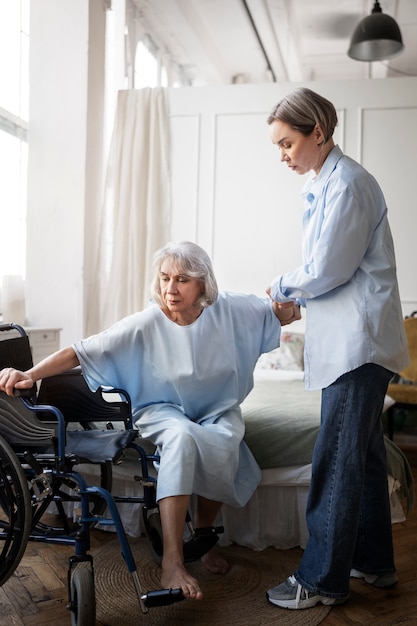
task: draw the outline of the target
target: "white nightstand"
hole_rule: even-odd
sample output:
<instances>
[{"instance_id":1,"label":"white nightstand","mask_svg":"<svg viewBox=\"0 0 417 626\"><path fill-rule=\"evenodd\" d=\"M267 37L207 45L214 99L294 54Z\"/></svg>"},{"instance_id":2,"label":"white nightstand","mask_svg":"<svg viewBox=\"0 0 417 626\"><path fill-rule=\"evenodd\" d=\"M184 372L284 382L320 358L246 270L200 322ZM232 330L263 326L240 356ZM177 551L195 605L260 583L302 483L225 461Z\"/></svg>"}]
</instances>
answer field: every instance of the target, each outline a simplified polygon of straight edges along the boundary
<instances>
[{"instance_id":1,"label":"white nightstand","mask_svg":"<svg viewBox=\"0 0 417 626\"><path fill-rule=\"evenodd\" d=\"M34 365L60 348L60 328L49 328L29 327L23 326L28 336L32 352L32 357Z\"/></svg>"}]
</instances>

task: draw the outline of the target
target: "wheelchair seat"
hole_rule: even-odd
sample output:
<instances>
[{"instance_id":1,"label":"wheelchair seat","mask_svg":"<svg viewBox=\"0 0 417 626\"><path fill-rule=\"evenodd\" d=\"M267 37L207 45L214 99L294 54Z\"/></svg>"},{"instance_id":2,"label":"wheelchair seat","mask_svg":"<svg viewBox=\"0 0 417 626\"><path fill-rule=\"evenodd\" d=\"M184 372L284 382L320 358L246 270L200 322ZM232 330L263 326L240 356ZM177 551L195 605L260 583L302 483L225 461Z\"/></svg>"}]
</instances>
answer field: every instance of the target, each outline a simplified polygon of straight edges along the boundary
<instances>
[{"instance_id":1,"label":"wheelchair seat","mask_svg":"<svg viewBox=\"0 0 417 626\"><path fill-rule=\"evenodd\" d=\"M124 391L111 388L106 390L101 388L94 393L89 389L81 372L81 368L77 367L72 370L42 380L38 395L38 402L42 405L51 405L60 410L67 426L65 454L75 454L81 462L99 463L110 461L116 464L125 448L137 438L139 432L133 429L130 400ZM73 430L75 422L81 426L82 430ZM105 423L106 430L100 430L96 426Z\"/></svg>"}]
</instances>

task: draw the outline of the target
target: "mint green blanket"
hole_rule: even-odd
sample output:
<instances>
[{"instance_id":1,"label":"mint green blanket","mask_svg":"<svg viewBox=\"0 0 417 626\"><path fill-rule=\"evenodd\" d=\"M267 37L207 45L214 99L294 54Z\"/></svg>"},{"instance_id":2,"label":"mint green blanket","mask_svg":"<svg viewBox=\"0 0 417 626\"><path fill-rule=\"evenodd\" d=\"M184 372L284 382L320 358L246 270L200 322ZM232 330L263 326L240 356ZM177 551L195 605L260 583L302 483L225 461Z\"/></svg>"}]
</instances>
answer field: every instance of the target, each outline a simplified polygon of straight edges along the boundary
<instances>
[{"instance_id":1,"label":"mint green blanket","mask_svg":"<svg viewBox=\"0 0 417 626\"><path fill-rule=\"evenodd\" d=\"M246 427L245 440L262 469L311 464L313 449L320 425L320 413L321 391L305 391L303 381L299 380L280 381L270 380L257 380L253 390L241 406ZM401 486L397 494L407 502L407 513L414 502L414 484L412 471L405 455L393 442L386 438L385 441L387 453L388 473L399 482Z\"/></svg>"}]
</instances>

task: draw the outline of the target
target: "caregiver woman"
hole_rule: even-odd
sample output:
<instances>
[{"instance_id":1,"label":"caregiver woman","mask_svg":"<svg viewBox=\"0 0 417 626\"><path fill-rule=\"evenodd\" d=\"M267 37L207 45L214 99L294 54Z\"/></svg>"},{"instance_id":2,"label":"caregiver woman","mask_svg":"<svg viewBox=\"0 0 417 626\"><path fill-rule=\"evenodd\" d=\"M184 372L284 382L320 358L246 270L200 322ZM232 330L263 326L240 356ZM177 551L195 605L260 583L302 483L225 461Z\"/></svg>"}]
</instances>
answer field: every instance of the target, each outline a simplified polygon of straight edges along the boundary
<instances>
[{"instance_id":1,"label":"caregiver woman","mask_svg":"<svg viewBox=\"0 0 417 626\"><path fill-rule=\"evenodd\" d=\"M322 389L321 427L314 451L307 514L309 538L298 570L285 581L267 592L268 600L278 606L293 609L306 609L320 602L326 605L340 604L349 597L349 576L362 578L368 583L384 588L396 583L387 481L387 470L381 415L385 395L390 378L407 364L408 356L397 283L394 251L384 196L377 182L362 166L343 154L332 138L337 121L336 111L332 103L310 89L300 88L292 92L275 107L268 119L272 141L278 147L282 162L299 175L310 174L302 192L304 204L303 229L303 264L293 271L275 277L268 292L275 302L296 301L306 308L305 357L305 381L307 390Z\"/></svg>"}]
</instances>

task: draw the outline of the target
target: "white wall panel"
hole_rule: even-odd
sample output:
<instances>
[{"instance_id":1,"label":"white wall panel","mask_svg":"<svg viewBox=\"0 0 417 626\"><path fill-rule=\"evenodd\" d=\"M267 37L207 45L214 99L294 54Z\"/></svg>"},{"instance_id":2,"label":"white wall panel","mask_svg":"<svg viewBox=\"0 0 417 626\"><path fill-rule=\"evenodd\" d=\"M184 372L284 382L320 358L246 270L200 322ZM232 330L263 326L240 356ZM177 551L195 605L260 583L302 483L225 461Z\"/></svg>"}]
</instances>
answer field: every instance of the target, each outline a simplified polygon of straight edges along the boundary
<instances>
[{"instance_id":1,"label":"white wall panel","mask_svg":"<svg viewBox=\"0 0 417 626\"><path fill-rule=\"evenodd\" d=\"M395 244L400 291L403 300L411 300L416 298L417 282L417 258L415 254L417 231L417 203L415 189L417 130L417 107L371 108L362 110L362 141L361 148L363 165L372 172L381 185L387 202L389 219Z\"/></svg>"},{"instance_id":2,"label":"white wall panel","mask_svg":"<svg viewBox=\"0 0 417 626\"><path fill-rule=\"evenodd\" d=\"M200 119L198 115L178 116L171 120L170 128L171 136L171 145L176 147L176 152L171 159L171 180L173 207L173 213L171 227L171 233L173 240L188 240L195 241L197 236L197 218L199 173L199 137ZM181 146L181 154L178 155L178 146Z\"/></svg>"},{"instance_id":3,"label":"white wall panel","mask_svg":"<svg viewBox=\"0 0 417 626\"><path fill-rule=\"evenodd\" d=\"M225 290L248 291L263 294L279 267L282 271L288 270L301 262L301 220L302 210L299 191L302 181L281 164L278 150L271 142L265 114L220 115L217 120L216 135L217 154L214 185L215 189L213 258L219 283Z\"/></svg>"}]
</instances>

